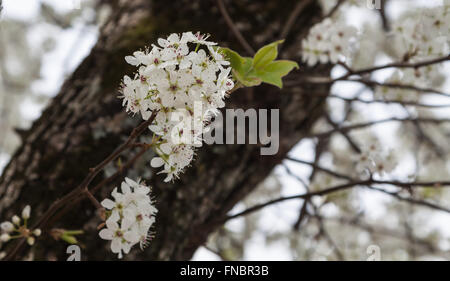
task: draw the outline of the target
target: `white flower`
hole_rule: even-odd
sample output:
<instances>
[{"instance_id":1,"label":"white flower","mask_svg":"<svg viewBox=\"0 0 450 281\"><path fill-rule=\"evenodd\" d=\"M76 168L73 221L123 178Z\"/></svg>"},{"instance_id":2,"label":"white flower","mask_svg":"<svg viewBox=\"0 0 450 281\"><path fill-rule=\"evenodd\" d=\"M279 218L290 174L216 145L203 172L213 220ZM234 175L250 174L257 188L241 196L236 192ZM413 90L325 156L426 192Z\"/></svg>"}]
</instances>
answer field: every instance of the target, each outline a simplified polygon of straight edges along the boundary
<instances>
[{"instance_id":1,"label":"white flower","mask_svg":"<svg viewBox=\"0 0 450 281\"><path fill-rule=\"evenodd\" d=\"M376 139L372 139L361 147L362 148L362 152L354 157L356 164L356 173L363 178L369 175L367 173L382 175L391 173L396 167L398 163L396 156L393 150L385 151L381 145Z\"/></svg>"},{"instance_id":2,"label":"white flower","mask_svg":"<svg viewBox=\"0 0 450 281\"><path fill-rule=\"evenodd\" d=\"M319 62L323 64L328 62L335 63L339 62L339 61L348 59L351 53L351 48L357 36L357 31L354 27L346 25L344 21L340 18L335 21L329 18L328 18L312 27L308 35L302 42L302 58L309 66L313 66Z\"/></svg>"},{"instance_id":3,"label":"white flower","mask_svg":"<svg viewBox=\"0 0 450 281\"><path fill-rule=\"evenodd\" d=\"M23 209L22 213L22 217L25 221L26 220L30 218L31 207L28 205Z\"/></svg>"},{"instance_id":4,"label":"white flower","mask_svg":"<svg viewBox=\"0 0 450 281\"><path fill-rule=\"evenodd\" d=\"M28 243L30 246L34 245L35 237L41 236L41 229L36 229L32 230L27 227L27 221L30 217L31 213L31 208L28 204L23 210L21 215L23 219L23 224L20 217L16 215L12 217L11 221L5 221L0 224L0 228L3 233L0 237L1 242L6 242L12 239L21 238L26 238ZM10 236L10 233L14 231L15 232L13 236Z\"/></svg>"},{"instance_id":5,"label":"white flower","mask_svg":"<svg viewBox=\"0 0 450 281\"><path fill-rule=\"evenodd\" d=\"M207 41L208 36L200 33L186 32L182 34L172 34L166 38L161 38L157 40L159 46L152 45L152 50L139 51L125 58L128 63L139 67L133 79L128 76L124 76L122 92L123 104L128 112L141 114L144 120L148 119L152 111L159 111L154 122L149 128L155 134L161 136L162 148L165 144L167 152L162 149L158 150L159 155L150 163L154 167L164 167L160 173L167 173L165 182L176 178L193 159L195 147L201 145L203 131L217 110L225 106L224 100L226 93L234 87L234 83L230 78L231 69L228 62L220 52L220 48L213 47L216 43ZM185 116L180 120L174 117L181 115ZM104 203L113 208L110 201ZM196 108L197 103L202 105ZM198 48L201 44L204 48Z\"/></svg>"},{"instance_id":6,"label":"white flower","mask_svg":"<svg viewBox=\"0 0 450 281\"><path fill-rule=\"evenodd\" d=\"M422 60L439 56L447 55L449 48L448 44L450 37L450 18L449 11L441 5L433 8L425 8L412 11L394 23L393 28L393 33L394 39L393 44L398 57L401 58L406 55L410 58L417 60L418 59Z\"/></svg>"},{"instance_id":7,"label":"white flower","mask_svg":"<svg viewBox=\"0 0 450 281\"><path fill-rule=\"evenodd\" d=\"M35 242L35 238L33 236L29 236L27 239L27 243L31 246L33 246Z\"/></svg>"},{"instance_id":8,"label":"white flower","mask_svg":"<svg viewBox=\"0 0 450 281\"><path fill-rule=\"evenodd\" d=\"M2 222L0 226L1 230L2 230L7 233L9 233L13 231L14 229L14 225L10 222Z\"/></svg>"},{"instance_id":9,"label":"white flower","mask_svg":"<svg viewBox=\"0 0 450 281\"><path fill-rule=\"evenodd\" d=\"M3 242L6 242L10 240L11 238L9 234L5 233L0 236L0 240Z\"/></svg>"},{"instance_id":10,"label":"white flower","mask_svg":"<svg viewBox=\"0 0 450 281\"><path fill-rule=\"evenodd\" d=\"M106 199L100 203L111 212L106 222L106 227L99 232L99 236L103 239L107 240L111 240L111 249L113 253L118 254L118 258L122 258L123 254L127 254L134 245L138 243L142 245L147 243L148 232L155 221L154 217L157 212L149 195L151 188L127 178L121 185L121 193L115 188L112 193L114 200Z\"/></svg>"},{"instance_id":11,"label":"white flower","mask_svg":"<svg viewBox=\"0 0 450 281\"><path fill-rule=\"evenodd\" d=\"M21 219L16 215L15 214L12 218L12 222L16 225L20 225Z\"/></svg>"},{"instance_id":12,"label":"white flower","mask_svg":"<svg viewBox=\"0 0 450 281\"><path fill-rule=\"evenodd\" d=\"M103 239L107 240L111 240L111 248L112 252L118 254L119 259L123 257L122 252L128 254L132 246L132 241L134 241L133 233L127 229L130 227L125 224L122 228L116 221L108 219L106 223L107 228L102 229L99 233L99 236Z\"/></svg>"},{"instance_id":13,"label":"white flower","mask_svg":"<svg viewBox=\"0 0 450 281\"><path fill-rule=\"evenodd\" d=\"M166 143L159 146L162 153L167 160L160 157L155 157L151 163L152 167L157 167L164 166L164 169L159 173L167 173L167 176L165 180L167 182L177 177L178 174L192 161L194 154L194 147L190 145L184 144L178 144Z\"/></svg>"}]
</instances>

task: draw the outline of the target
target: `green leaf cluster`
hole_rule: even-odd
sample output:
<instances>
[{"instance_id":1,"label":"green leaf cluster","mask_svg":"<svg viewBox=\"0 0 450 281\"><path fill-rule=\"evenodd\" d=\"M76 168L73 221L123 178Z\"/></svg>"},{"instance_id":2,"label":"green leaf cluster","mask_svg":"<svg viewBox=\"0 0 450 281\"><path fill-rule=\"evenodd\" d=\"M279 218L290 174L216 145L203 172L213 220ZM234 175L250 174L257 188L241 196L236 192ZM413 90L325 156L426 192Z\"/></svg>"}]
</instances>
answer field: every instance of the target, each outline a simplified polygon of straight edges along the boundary
<instances>
[{"instance_id":1,"label":"green leaf cluster","mask_svg":"<svg viewBox=\"0 0 450 281\"><path fill-rule=\"evenodd\" d=\"M242 57L236 52L228 48L221 48L222 53L230 63L233 75L237 82L247 87L257 86L264 82L281 88L283 87L282 78L285 76L295 68L300 68L296 62L288 60L275 60L278 55L278 45L282 43L285 40L280 40L264 46L257 51L253 58L249 57Z\"/></svg>"}]
</instances>

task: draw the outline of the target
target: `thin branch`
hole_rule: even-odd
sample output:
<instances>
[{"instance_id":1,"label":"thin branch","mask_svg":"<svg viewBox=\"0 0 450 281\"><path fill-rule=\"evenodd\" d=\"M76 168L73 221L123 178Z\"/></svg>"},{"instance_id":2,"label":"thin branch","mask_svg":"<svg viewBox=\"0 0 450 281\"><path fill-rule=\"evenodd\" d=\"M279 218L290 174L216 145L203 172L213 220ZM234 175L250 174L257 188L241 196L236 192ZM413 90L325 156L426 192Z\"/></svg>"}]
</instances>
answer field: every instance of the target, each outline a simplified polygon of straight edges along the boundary
<instances>
[{"instance_id":1,"label":"thin branch","mask_svg":"<svg viewBox=\"0 0 450 281\"><path fill-rule=\"evenodd\" d=\"M385 69L394 68L413 68L417 69L423 67L448 61L450 60L450 55L449 55L437 58L414 63L402 62L396 62L383 65L360 69L358 70L352 70L348 67L348 73L344 75L339 78L337 78L337 80L341 80L349 77L353 75L361 75Z\"/></svg>"},{"instance_id":2,"label":"thin branch","mask_svg":"<svg viewBox=\"0 0 450 281\"><path fill-rule=\"evenodd\" d=\"M429 207L433 209L450 213L450 210L434 204L430 202L405 197L401 196L396 193L390 192L380 188L374 187L371 185L378 184L386 184L395 186L406 187L423 186L421 187L430 186L437 187L450 186L450 182L419 182L409 183L401 182L379 181L370 179L368 180L363 180L355 181L335 186L318 191L305 193L297 195L277 198L261 204L256 205L236 214L225 217L222 221L223 222L239 217L247 215L254 212L271 205L290 200L297 199L309 199L316 196L321 196L340 191L351 189L358 186L364 186L376 191L378 191L392 196L400 200L415 204Z\"/></svg>"},{"instance_id":3,"label":"thin branch","mask_svg":"<svg viewBox=\"0 0 450 281\"><path fill-rule=\"evenodd\" d=\"M423 142L431 147L435 153L436 156L443 160L445 160L445 153L441 147L424 131L420 123L418 122L413 122L414 127L416 130L416 134L419 142L421 143ZM403 106L404 109L410 118L412 115L407 108Z\"/></svg>"},{"instance_id":4,"label":"thin branch","mask_svg":"<svg viewBox=\"0 0 450 281\"><path fill-rule=\"evenodd\" d=\"M450 94L436 89L430 88L420 87L413 85L407 84L403 84L388 82L379 82L374 80L366 79L345 79L343 80L339 80L342 81L360 83L364 84L368 86L377 86L389 88L393 88L409 90L415 91L417 92L432 93L443 96L448 97L450 97Z\"/></svg>"},{"instance_id":5,"label":"thin branch","mask_svg":"<svg viewBox=\"0 0 450 281\"><path fill-rule=\"evenodd\" d=\"M361 149L359 147L356 143L349 135L347 132L340 132L350 145L353 150L358 153L361 153ZM334 122L329 115L328 113L325 117L328 122L334 129L338 129L339 127L339 125Z\"/></svg>"},{"instance_id":6,"label":"thin branch","mask_svg":"<svg viewBox=\"0 0 450 281\"><path fill-rule=\"evenodd\" d=\"M90 191L86 188L85 190L84 188L83 195L84 195L88 198L97 209L103 209L103 207L100 203Z\"/></svg>"},{"instance_id":7,"label":"thin branch","mask_svg":"<svg viewBox=\"0 0 450 281\"><path fill-rule=\"evenodd\" d=\"M228 26L231 30L237 39L243 47L249 54L253 55L255 52L254 50L247 41L236 26L227 11L224 3L223 0L217 0L217 4L220 11Z\"/></svg>"},{"instance_id":8,"label":"thin branch","mask_svg":"<svg viewBox=\"0 0 450 281\"><path fill-rule=\"evenodd\" d=\"M281 32L280 38L283 39L287 38L288 35L297 18L306 7L307 6L313 1L311 0L300 0L296 5L289 16Z\"/></svg>"},{"instance_id":9,"label":"thin branch","mask_svg":"<svg viewBox=\"0 0 450 281\"><path fill-rule=\"evenodd\" d=\"M307 208L309 200L304 200L304 201L300 209L298 218L296 222L293 227L297 232L300 228L301 224L308 215ZM292 172L287 165L283 162L282 164L286 171L288 175L300 182L307 192L310 192L309 186L307 184L302 178Z\"/></svg>"},{"instance_id":10,"label":"thin branch","mask_svg":"<svg viewBox=\"0 0 450 281\"><path fill-rule=\"evenodd\" d=\"M308 199L315 196L320 196L325 195L339 191L341 191L352 188L358 185L369 184L371 181L361 181L357 182L353 182L335 186L330 188L324 189L320 191L305 193L297 195L285 197L282 197L268 201L268 202L256 205L234 215L228 216L221 222L225 222L232 219L250 214L263 208L271 205L290 200L297 199Z\"/></svg>"},{"instance_id":11,"label":"thin branch","mask_svg":"<svg viewBox=\"0 0 450 281\"><path fill-rule=\"evenodd\" d=\"M450 209L446 208L430 202L402 196L395 192L391 192L383 189L371 186L368 186L369 189L381 192L382 193L389 195L399 200L400 201L404 201L413 204L428 207L435 210L442 211L448 213L450 213Z\"/></svg>"},{"instance_id":12,"label":"thin branch","mask_svg":"<svg viewBox=\"0 0 450 281\"><path fill-rule=\"evenodd\" d=\"M341 127L336 129L328 130L330 131L314 134L306 135L305 138L316 138L328 137L333 134L337 132L347 132L351 130L360 129L384 123L393 122L412 122L431 123L438 124L443 123L450 122L450 119L446 118L439 119L431 118L401 118L394 117L390 118L384 119L379 120L355 124Z\"/></svg>"},{"instance_id":13,"label":"thin branch","mask_svg":"<svg viewBox=\"0 0 450 281\"><path fill-rule=\"evenodd\" d=\"M346 175L338 173L329 169L322 167L315 163L306 161L304 160L293 158L288 156L284 159L291 161L301 164L308 165L317 170L324 172L333 176L337 178L345 179L351 181L349 180L353 180L352 178Z\"/></svg>"},{"instance_id":14,"label":"thin branch","mask_svg":"<svg viewBox=\"0 0 450 281\"><path fill-rule=\"evenodd\" d=\"M415 187L429 187L438 188L446 186L450 186L450 181L439 181L417 182L403 182L394 180L392 181L370 179L371 184L380 184L380 185L384 184L402 187L406 188ZM286 157L286 159L300 164L308 165L312 167L325 173L329 174L338 178L344 179L355 182L358 180L351 177L320 166L312 162L307 161L290 157Z\"/></svg>"},{"instance_id":15,"label":"thin branch","mask_svg":"<svg viewBox=\"0 0 450 281\"><path fill-rule=\"evenodd\" d=\"M377 100L379 99L371 100L367 100L355 97L349 98L348 98L333 94L327 96L329 97L339 99L348 102L358 102L368 104L378 103L389 104L399 104L409 106L411 106L429 108L445 108L450 107L450 104L424 104L416 102L405 101L399 100Z\"/></svg>"},{"instance_id":16,"label":"thin branch","mask_svg":"<svg viewBox=\"0 0 450 281\"><path fill-rule=\"evenodd\" d=\"M448 61L450 60L450 55L414 63L402 62L396 62L378 66L356 70L351 69L350 67L343 63L338 63L347 69L347 73L336 78L324 77L306 77L295 81L287 82L286 85L290 87L300 85L307 83L314 84L333 84L336 82L343 81L363 83L367 85L400 88L414 90L424 92L430 92L450 97L450 95L434 89L417 87L413 85L406 85L386 82L384 83L366 79L351 79L349 78L356 75L359 76L381 70L392 68L413 68L417 69L423 67Z\"/></svg>"},{"instance_id":17,"label":"thin branch","mask_svg":"<svg viewBox=\"0 0 450 281\"><path fill-rule=\"evenodd\" d=\"M337 82L347 82L360 83L372 87L377 86L389 88L393 88L409 90L419 92L434 94L446 97L450 97L450 94L433 88L421 87L409 84L403 84L388 82L379 82L374 80L366 79L353 79L347 78L336 80L338 79L333 79L326 77L306 77L301 80L289 81L285 83L286 87L293 87L304 84L329 84L331 85ZM327 94L323 96L328 96Z\"/></svg>"},{"instance_id":18,"label":"thin branch","mask_svg":"<svg viewBox=\"0 0 450 281\"><path fill-rule=\"evenodd\" d=\"M329 243L336 254L338 260L343 261L345 261L345 258L342 252L339 248L336 243L327 230L323 222L322 216L321 216L317 213L316 212L315 216L319 222L320 233Z\"/></svg>"}]
</instances>

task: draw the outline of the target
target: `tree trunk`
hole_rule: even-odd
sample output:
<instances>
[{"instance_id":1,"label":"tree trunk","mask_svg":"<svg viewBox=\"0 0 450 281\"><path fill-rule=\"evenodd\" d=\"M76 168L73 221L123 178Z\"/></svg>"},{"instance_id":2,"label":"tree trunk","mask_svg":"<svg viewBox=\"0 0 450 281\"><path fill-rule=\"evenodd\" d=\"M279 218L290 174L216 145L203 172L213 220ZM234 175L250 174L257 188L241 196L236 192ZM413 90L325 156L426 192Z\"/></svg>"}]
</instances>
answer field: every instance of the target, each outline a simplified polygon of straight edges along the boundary
<instances>
[{"instance_id":1,"label":"tree trunk","mask_svg":"<svg viewBox=\"0 0 450 281\"><path fill-rule=\"evenodd\" d=\"M139 116L132 118L123 113L117 89L124 74L131 75L134 69L125 63L125 56L156 41L159 36L167 36L170 32L199 31L212 34L212 40L245 53L226 24L214 1L189 0L183 1L164 1L134 0L130 1L115 1L113 14L109 22L101 30L98 42L89 55L62 87L60 92L23 138L23 143L12 158L0 179L0 220L8 219L29 203L33 208L32 219L37 219L56 199L61 197L77 186L87 174L89 169L101 161L119 145L139 121ZM256 88L243 89L236 92L226 101L228 108L280 108L280 148L278 154L273 156L260 156L260 148L256 145L205 145L198 151L196 159L179 181L165 185L161 176L151 175L143 177L153 186L158 210L155 237L148 248L143 252L136 250L126 257L130 259L165 260L183 260L191 258L196 249L205 242L209 234L221 225L220 221L234 205L251 192L285 156L288 151L309 131L312 125L323 113L323 94L328 92L329 88L300 86L279 91L276 87L263 85ZM279 33L298 1L267 1L239 0L225 2L229 13L246 38L256 49L266 43L279 39ZM99 223L92 204L85 199L51 227L74 229L85 229L85 234L80 238L82 249L82 260L99 260L115 258L108 248L108 243L98 238L96 227ZM297 18L283 47L283 56L299 61L300 40L314 23L321 19L321 11L316 1L310 1ZM32 257L41 260L66 259L64 242L54 240L44 235L33 248ZM148 161L151 157L150 153L134 168L148 174L151 169ZM328 74L329 66L300 72ZM97 194L100 200L111 192L112 184ZM322 93L321 97L300 93L307 92ZM20 252L19 257L24 257L30 249ZM93 184L101 180L103 175L97 177Z\"/></svg>"}]
</instances>

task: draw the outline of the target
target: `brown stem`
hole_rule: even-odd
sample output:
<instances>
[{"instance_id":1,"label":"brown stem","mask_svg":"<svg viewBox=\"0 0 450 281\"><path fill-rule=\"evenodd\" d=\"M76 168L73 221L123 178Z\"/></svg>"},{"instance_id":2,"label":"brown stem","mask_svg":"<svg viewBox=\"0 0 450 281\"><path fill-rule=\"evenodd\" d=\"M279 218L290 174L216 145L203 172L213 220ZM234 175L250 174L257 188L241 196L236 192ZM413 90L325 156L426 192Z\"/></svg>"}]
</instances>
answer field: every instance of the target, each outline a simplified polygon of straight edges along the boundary
<instances>
[{"instance_id":1,"label":"brown stem","mask_svg":"<svg viewBox=\"0 0 450 281\"><path fill-rule=\"evenodd\" d=\"M83 196L86 196L93 204L97 209L103 209L103 207L100 203L90 191L86 188L83 192Z\"/></svg>"}]
</instances>

